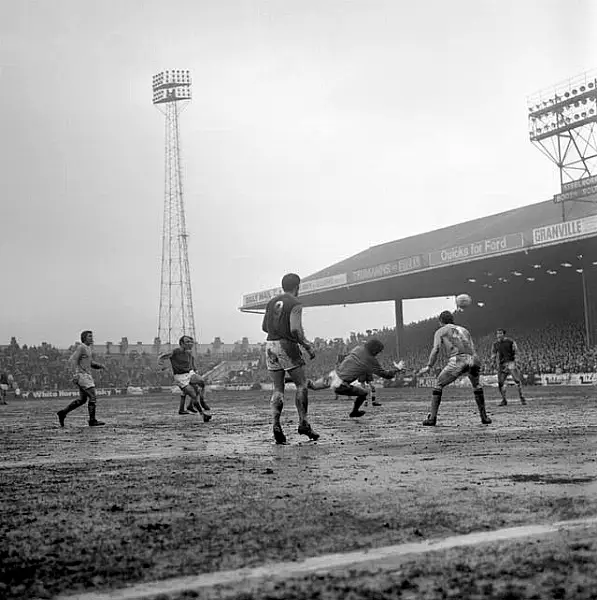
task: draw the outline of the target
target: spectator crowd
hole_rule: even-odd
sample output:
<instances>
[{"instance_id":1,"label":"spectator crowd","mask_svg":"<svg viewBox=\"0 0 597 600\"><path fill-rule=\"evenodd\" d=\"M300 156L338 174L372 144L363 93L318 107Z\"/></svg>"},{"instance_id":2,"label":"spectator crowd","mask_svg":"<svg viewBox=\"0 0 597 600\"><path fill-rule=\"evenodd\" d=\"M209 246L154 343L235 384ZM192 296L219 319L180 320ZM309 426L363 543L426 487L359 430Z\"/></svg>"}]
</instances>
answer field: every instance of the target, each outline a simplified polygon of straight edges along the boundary
<instances>
[{"instance_id":1,"label":"spectator crowd","mask_svg":"<svg viewBox=\"0 0 597 600\"><path fill-rule=\"evenodd\" d=\"M582 324L575 322L551 322L545 324L514 323L507 331L507 335L515 340L519 349L518 361L522 372L531 380L534 375L549 373L580 373L597 371L597 349L586 347ZM355 346L373 337L380 339L386 345L381 362L404 359L407 369L416 370L426 364L437 322L434 318L404 326L400 344L401 356L397 356L395 330L391 328L375 329L360 333L352 332L347 339L338 338L327 340L315 337L316 358L308 363L308 375L314 379L327 374L334 368L339 356L345 355ZM22 391L61 390L72 388L72 370L68 360L75 346L68 349L59 349L45 342L38 346L20 345L13 337L8 345L0 347L0 372L11 373L16 384ZM171 385L171 375L157 369L157 356L151 353L130 351L97 356L108 369L95 372L97 386L103 388L125 388L129 386L156 387ZM219 383L248 384L269 381L262 351L252 349L248 351L235 351L220 356L202 355L197 356L198 368L201 373L208 373L223 360L230 361L230 370L215 369ZM475 328L463 322L472 332L485 374L494 373L496 368L491 359L491 348L495 338L493 331L480 332L479 323ZM438 368L444 363L439 357Z\"/></svg>"},{"instance_id":2,"label":"spectator crowd","mask_svg":"<svg viewBox=\"0 0 597 600\"><path fill-rule=\"evenodd\" d=\"M68 360L76 346L65 349L59 349L45 342L38 346L19 345L14 336L8 346L0 347L0 372L10 373L13 377L16 385L21 391L62 390L73 388L72 378L73 370ZM125 354L115 353L108 355L96 355L97 360L106 366L106 370L96 370L93 375L98 388L125 388L130 386L149 387L157 387L171 385L172 379L168 373L157 369L157 356L145 352L141 353L133 351ZM199 357L197 362L200 371L206 371L214 367L218 361L210 357Z\"/></svg>"}]
</instances>

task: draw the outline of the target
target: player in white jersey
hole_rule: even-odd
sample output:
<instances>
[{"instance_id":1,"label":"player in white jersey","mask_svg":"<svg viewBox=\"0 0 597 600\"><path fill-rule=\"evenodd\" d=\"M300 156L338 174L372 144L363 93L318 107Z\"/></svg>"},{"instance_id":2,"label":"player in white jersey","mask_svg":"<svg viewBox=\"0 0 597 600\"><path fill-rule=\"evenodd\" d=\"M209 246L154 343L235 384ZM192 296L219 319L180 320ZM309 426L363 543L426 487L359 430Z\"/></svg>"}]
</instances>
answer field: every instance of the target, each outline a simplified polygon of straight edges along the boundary
<instances>
[{"instance_id":1,"label":"player in white jersey","mask_svg":"<svg viewBox=\"0 0 597 600\"><path fill-rule=\"evenodd\" d=\"M89 426L101 426L106 424L96 419L96 394L95 383L91 373L91 369L105 369L104 365L98 363L93 360L92 355L93 335L92 331L86 330L82 332L80 337L81 341L70 358L70 361L74 369L73 381L77 386L79 390L79 398L71 403L65 408L57 412L58 419L61 427L64 427L65 419L68 413L83 405L88 402Z\"/></svg>"},{"instance_id":2,"label":"player in white jersey","mask_svg":"<svg viewBox=\"0 0 597 600\"><path fill-rule=\"evenodd\" d=\"M442 346L444 347L449 357L448 362L437 378L436 385L432 392L431 412L423 422L424 426L435 426L444 388L461 376L467 374L471 382L476 403L483 425L492 423L486 412L483 388L480 383L480 374L481 364L476 352L470 333L466 328L454 324L453 314L449 311L443 311L439 317L440 328L434 334L433 348L429 357L427 366L419 371L419 376L428 373L435 363Z\"/></svg>"}]
</instances>

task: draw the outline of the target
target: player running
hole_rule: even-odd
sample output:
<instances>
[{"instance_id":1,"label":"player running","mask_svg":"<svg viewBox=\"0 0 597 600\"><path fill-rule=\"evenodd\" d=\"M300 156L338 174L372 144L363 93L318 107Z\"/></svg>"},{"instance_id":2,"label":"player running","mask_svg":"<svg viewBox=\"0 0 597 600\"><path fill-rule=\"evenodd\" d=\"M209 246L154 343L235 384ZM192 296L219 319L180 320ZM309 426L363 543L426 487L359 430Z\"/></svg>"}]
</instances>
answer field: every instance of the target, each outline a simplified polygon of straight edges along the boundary
<instances>
[{"instance_id":1,"label":"player running","mask_svg":"<svg viewBox=\"0 0 597 600\"><path fill-rule=\"evenodd\" d=\"M194 345L194 339L184 334L179 340L179 347L169 352L163 353L158 357L158 368L164 370L168 368L167 361L169 361L173 372L174 381L181 390L179 409L178 414L185 415L195 411L202 414L204 422L208 422L211 418L210 408L205 401L205 382L196 372L195 359L192 353ZM189 405L185 408L186 395L190 397Z\"/></svg>"},{"instance_id":2,"label":"player running","mask_svg":"<svg viewBox=\"0 0 597 600\"><path fill-rule=\"evenodd\" d=\"M385 370L380 364L377 357L384 349L383 343L376 339L372 339L354 348L332 373L330 387L337 396L342 395L356 398L349 416L357 418L362 416L366 413L360 409L366 400L368 395L367 388L352 384L356 381L370 382L374 374L386 379L393 379L400 369L396 368ZM381 403L372 402L378 407Z\"/></svg>"},{"instance_id":3,"label":"player running","mask_svg":"<svg viewBox=\"0 0 597 600\"><path fill-rule=\"evenodd\" d=\"M426 426L435 426L444 388L464 374L468 375L471 382L476 403L483 425L492 423L486 412L483 388L480 383L480 373L481 363L476 353L470 333L466 328L454 324L453 314L449 311L443 311L439 316L440 327L434 334L433 348L429 357L428 364L418 372L419 376L428 373L436 361L442 345L449 356L449 360L437 378L436 386L432 392L431 412L422 424Z\"/></svg>"},{"instance_id":4,"label":"player running","mask_svg":"<svg viewBox=\"0 0 597 600\"><path fill-rule=\"evenodd\" d=\"M320 436L312 428L307 418L308 408L308 392L307 381L304 369L305 362L302 356L301 347L305 349L312 360L315 356L313 345L306 339L302 324L302 306L298 299L300 284L300 277L292 272L282 278L282 294L277 295L268 302L261 329L267 334L266 345L266 363L273 379L273 390L271 400L273 423L273 433L276 444L286 444L287 440L280 423L284 400L285 379L287 373L296 386L295 402L299 418L298 433L307 436L312 440L317 440Z\"/></svg>"},{"instance_id":5,"label":"player running","mask_svg":"<svg viewBox=\"0 0 597 600\"><path fill-rule=\"evenodd\" d=\"M506 406L507 404L505 383L508 375L511 375L517 387L521 405L526 405L526 400L523 395L521 374L516 363L516 358L518 354L518 347L513 339L506 337L506 329L496 329L496 340L493 344L492 349L492 360L496 363L498 382L498 386L502 399L500 406Z\"/></svg>"},{"instance_id":6,"label":"player running","mask_svg":"<svg viewBox=\"0 0 597 600\"><path fill-rule=\"evenodd\" d=\"M73 381L77 386L79 390L79 398L70 403L67 407L57 412L60 426L64 428L65 420L67 414L88 402L89 426L103 426L105 423L96 419L96 403L97 401L95 383L91 372L92 368L96 370L105 369L104 365L94 361L92 357L93 332L89 330L84 330L80 336L81 344L77 346L70 358L70 362L74 369Z\"/></svg>"}]
</instances>

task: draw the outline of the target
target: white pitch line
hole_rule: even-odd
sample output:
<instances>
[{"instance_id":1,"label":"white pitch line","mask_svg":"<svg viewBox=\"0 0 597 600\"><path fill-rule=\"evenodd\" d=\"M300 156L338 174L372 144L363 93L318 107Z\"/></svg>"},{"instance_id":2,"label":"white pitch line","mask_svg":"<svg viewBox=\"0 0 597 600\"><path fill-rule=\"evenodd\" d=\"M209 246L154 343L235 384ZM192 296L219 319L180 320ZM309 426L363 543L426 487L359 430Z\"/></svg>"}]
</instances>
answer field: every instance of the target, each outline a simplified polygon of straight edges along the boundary
<instances>
[{"instance_id":1,"label":"white pitch line","mask_svg":"<svg viewBox=\"0 0 597 600\"><path fill-rule=\"evenodd\" d=\"M371 562L377 567L391 568L399 565L403 557L493 542L508 541L531 536L540 536L597 525L597 516L588 518L562 521L549 525L533 525L514 527L456 536L440 539L375 548L370 550L331 554L311 558L298 562L285 562L269 564L260 567L223 571L192 576L179 577L156 582L144 583L112 591L60 595L56 600L146 600L161 594L173 594L221 585L233 585L254 580L283 579L302 577L315 573L325 573L352 566L365 566Z\"/></svg>"}]
</instances>

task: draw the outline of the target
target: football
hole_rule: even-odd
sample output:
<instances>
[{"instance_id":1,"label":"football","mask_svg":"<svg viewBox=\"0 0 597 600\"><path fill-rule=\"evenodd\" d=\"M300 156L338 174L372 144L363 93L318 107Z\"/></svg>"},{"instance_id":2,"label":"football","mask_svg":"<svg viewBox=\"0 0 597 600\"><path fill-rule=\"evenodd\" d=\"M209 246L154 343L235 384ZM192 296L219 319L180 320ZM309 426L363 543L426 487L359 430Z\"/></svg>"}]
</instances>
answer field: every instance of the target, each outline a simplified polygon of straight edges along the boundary
<instances>
[{"instance_id":1,"label":"football","mask_svg":"<svg viewBox=\"0 0 597 600\"><path fill-rule=\"evenodd\" d=\"M468 307L472 304L472 297L467 294L461 294L457 296L456 297L456 304L458 308L462 309Z\"/></svg>"}]
</instances>

